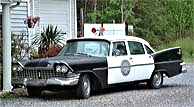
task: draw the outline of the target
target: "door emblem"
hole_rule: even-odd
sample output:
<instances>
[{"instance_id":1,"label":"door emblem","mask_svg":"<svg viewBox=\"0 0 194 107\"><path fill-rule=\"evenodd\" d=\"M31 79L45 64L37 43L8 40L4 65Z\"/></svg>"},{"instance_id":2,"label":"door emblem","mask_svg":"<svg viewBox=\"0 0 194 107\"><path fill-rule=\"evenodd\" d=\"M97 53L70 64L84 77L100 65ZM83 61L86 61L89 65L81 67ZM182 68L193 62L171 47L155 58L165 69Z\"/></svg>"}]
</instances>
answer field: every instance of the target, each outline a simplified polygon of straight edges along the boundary
<instances>
[{"instance_id":1,"label":"door emblem","mask_svg":"<svg viewBox=\"0 0 194 107\"><path fill-rule=\"evenodd\" d=\"M130 68L130 64L128 60L123 60L121 63L121 72L123 76L127 76L130 72L131 66Z\"/></svg>"}]
</instances>

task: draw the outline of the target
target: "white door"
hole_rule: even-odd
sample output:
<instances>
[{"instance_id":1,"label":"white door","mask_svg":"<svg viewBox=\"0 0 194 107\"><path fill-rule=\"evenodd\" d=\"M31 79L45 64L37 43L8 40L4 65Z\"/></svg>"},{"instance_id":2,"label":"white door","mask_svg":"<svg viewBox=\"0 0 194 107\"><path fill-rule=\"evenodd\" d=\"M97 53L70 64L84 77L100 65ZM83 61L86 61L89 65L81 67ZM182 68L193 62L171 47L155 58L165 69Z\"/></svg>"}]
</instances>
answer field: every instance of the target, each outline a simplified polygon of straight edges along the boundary
<instances>
[{"instance_id":1,"label":"white door","mask_svg":"<svg viewBox=\"0 0 194 107\"><path fill-rule=\"evenodd\" d=\"M131 56L130 54L130 61L133 62L132 68L134 68L134 80L141 80L148 79L150 78L155 66L154 67L154 62L153 57L145 52L144 48L143 47L142 43L133 41L128 41L128 44Z\"/></svg>"},{"instance_id":2,"label":"white door","mask_svg":"<svg viewBox=\"0 0 194 107\"><path fill-rule=\"evenodd\" d=\"M111 48L112 49L113 49L111 53L112 55L111 54L108 58L107 56L108 66L108 84L113 84L126 82L133 81L134 74L134 70L129 66L133 63L129 60L129 55L128 57L125 44L126 43L122 41L120 42L113 42L113 44ZM115 52L117 51L119 50L119 52ZM117 54L117 55L114 54L118 53Z\"/></svg>"}]
</instances>

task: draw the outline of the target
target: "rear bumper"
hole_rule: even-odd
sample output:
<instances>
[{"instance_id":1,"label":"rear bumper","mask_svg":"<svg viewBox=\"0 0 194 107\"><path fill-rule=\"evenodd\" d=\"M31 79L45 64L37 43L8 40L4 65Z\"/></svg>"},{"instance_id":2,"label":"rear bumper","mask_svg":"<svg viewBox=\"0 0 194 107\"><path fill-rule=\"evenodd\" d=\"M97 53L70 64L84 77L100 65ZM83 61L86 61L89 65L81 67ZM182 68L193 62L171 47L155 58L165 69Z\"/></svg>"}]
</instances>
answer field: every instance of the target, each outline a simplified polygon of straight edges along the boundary
<instances>
[{"instance_id":1,"label":"rear bumper","mask_svg":"<svg viewBox=\"0 0 194 107\"><path fill-rule=\"evenodd\" d=\"M187 63L184 62L180 63L180 66L182 66L182 71L181 69L182 73L186 73L187 71L186 64Z\"/></svg>"},{"instance_id":2,"label":"rear bumper","mask_svg":"<svg viewBox=\"0 0 194 107\"><path fill-rule=\"evenodd\" d=\"M25 79L14 78L12 81L12 85L15 87L32 86L39 87L43 87L51 85L66 86L73 86L78 84L79 78L80 75L76 75L78 76L75 76L71 78L58 78L42 79L31 79L23 78Z\"/></svg>"}]
</instances>

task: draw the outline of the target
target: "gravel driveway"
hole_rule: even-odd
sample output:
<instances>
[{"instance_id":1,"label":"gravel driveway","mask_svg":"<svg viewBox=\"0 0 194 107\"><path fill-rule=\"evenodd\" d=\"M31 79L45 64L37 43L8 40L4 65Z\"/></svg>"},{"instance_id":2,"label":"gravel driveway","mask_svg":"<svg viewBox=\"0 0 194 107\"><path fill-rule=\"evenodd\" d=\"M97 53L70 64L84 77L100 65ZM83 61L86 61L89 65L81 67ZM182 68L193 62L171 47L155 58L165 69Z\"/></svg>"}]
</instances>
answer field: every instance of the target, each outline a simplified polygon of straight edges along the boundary
<instances>
[{"instance_id":1,"label":"gravel driveway","mask_svg":"<svg viewBox=\"0 0 194 107\"><path fill-rule=\"evenodd\" d=\"M153 106L160 107L158 106L165 107L177 107L194 106L194 64L189 63L187 66L188 72L171 78L164 78L164 84L162 88L160 89L153 90L148 88L144 85L132 85L114 88L97 91L93 92L91 97L88 99L80 100L76 99L75 95L73 91L64 92L48 94L45 94L38 98L33 98L26 96L17 98L5 99L0 99L0 106L3 107L37 107L91 107L119 107L117 106L124 107L134 107L132 106L147 107Z\"/></svg>"}]
</instances>

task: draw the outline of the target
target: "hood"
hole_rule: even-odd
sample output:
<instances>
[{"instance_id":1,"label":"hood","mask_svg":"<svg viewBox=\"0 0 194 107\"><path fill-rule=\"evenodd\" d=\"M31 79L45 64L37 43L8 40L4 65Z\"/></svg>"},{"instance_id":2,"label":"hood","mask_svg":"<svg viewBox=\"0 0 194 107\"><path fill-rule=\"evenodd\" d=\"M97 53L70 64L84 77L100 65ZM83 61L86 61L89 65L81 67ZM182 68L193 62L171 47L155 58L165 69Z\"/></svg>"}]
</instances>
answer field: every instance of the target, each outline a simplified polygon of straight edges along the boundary
<instances>
[{"instance_id":1,"label":"hood","mask_svg":"<svg viewBox=\"0 0 194 107\"><path fill-rule=\"evenodd\" d=\"M90 68L91 69L97 67L103 67L107 66L107 64L106 57L98 57L82 55L77 55L73 56L59 56L48 58L44 58L38 59L27 61L24 65L24 67L46 67L51 66L49 67L54 67L54 64L61 62L64 62L68 64L71 68L75 70L86 69Z\"/></svg>"}]
</instances>

